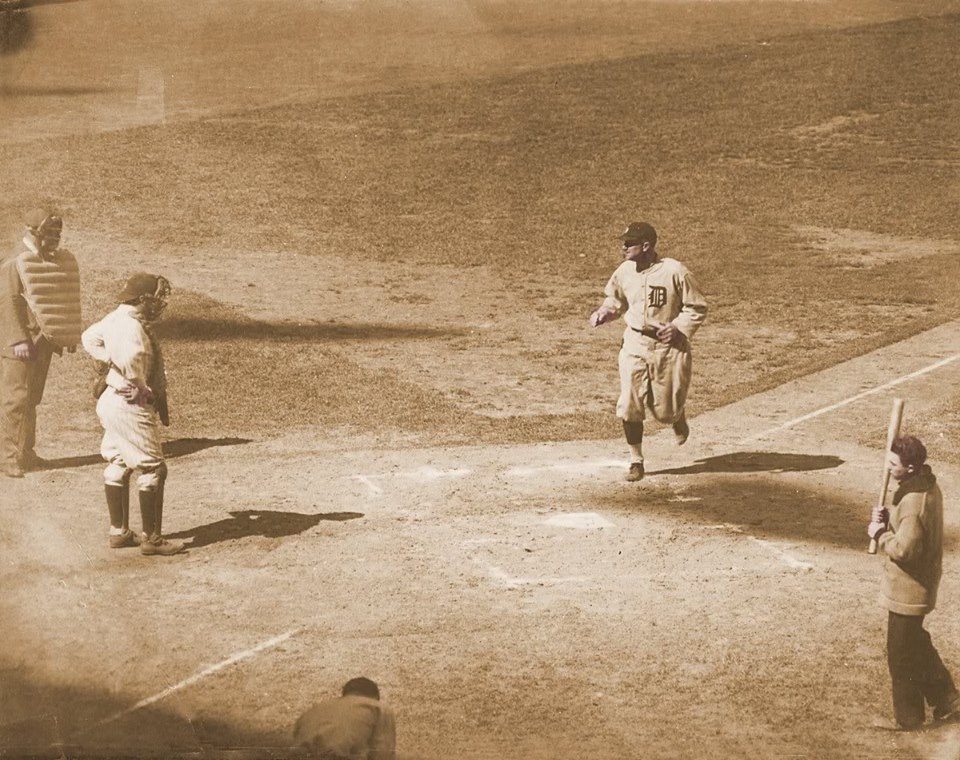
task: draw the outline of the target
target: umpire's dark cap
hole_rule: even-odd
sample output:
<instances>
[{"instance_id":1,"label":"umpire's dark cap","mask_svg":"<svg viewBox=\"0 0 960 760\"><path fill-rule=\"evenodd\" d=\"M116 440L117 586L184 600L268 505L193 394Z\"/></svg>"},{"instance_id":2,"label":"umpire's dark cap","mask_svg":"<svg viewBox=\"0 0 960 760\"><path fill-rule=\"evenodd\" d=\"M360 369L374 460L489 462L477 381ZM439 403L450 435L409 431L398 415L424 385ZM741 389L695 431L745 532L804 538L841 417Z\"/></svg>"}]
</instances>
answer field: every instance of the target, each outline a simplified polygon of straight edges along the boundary
<instances>
[{"instance_id":1,"label":"umpire's dark cap","mask_svg":"<svg viewBox=\"0 0 960 760\"><path fill-rule=\"evenodd\" d=\"M25 222L28 228L40 234L53 235L59 235L62 230L63 225L62 218L53 212L41 208L37 208L30 211L27 215Z\"/></svg>"},{"instance_id":2,"label":"umpire's dark cap","mask_svg":"<svg viewBox=\"0 0 960 760\"><path fill-rule=\"evenodd\" d=\"M657 234L654 228L648 222L631 222L623 233L621 237L624 242L636 245L645 242L653 244L657 243Z\"/></svg>"},{"instance_id":3,"label":"umpire's dark cap","mask_svg":"<svg viewBox=\"0 0 960 760\"><path fill-rule=\"evenodd\" d=\"M129 277L119 295L119 302L124 303L136 300L142 296L154 296L157 292L160 278L156 275L154 275L144 272L138 272Z\"/></svg>"}]
</instances>

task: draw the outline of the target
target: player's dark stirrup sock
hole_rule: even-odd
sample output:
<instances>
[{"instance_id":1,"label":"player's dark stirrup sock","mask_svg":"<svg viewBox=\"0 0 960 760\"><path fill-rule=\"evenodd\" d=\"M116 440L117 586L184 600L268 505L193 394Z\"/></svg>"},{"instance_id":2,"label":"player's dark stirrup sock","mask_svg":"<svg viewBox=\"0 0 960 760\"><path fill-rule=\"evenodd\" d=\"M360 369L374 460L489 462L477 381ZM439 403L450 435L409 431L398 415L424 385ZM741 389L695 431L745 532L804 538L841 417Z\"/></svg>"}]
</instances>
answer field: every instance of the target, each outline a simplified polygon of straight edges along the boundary
<instances>
[{"instance_id":1,"label":"player's dark stirrup sock","mask_svg":"<svg viewBox=\"0 0 960 760\"><path fill-rule=\"evenodd\" d=\"M644 426L642 421L638 422L631 422L624 420L623 423L623 428L626 440L629 445L641 445L643 438Z\"/></svg>"}]
</instances>

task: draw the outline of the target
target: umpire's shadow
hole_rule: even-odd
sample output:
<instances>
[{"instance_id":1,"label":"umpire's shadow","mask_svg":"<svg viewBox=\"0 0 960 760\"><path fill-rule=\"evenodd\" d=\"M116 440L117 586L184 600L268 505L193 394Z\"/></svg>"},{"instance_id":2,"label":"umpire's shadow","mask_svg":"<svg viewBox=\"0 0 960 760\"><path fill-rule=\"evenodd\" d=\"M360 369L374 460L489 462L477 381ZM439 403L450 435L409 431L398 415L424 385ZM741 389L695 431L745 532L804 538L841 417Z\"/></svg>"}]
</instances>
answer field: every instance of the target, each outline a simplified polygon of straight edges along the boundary
<instances>
[{"instance_id":1,"label":"umpire's shadow","mask_svg":"<svg viewBox=\"0 0 960 760\"><path fill-rule=\"evenodd\" d=\"M214 447L238 445L250 443L252 439L232 437L225 437L221 438L183 438L171 440L163 443L163 449L165 457L170 459L189 455L205 449ZM103 464L104 460L99 454L43 460L38 470L54 470L83 467L95 464Z\"/></svg>"},{"instance_id":2,"label":"umpire's shadow","mask_svg":"<svg viewBox=\"0 0 960 760\"><path fill-rule=\"evenodd\" d=\"M675 468L647 471L647 475L689 475L713 473L801 472L834 468L843 464L844 460L838 456L768 452L734 452L700 459L689 465Z\"/></svg>"},{"instance_id":3,"label":"umpire's shadow","mask_svg":"<svg viewBox=\"0 0 960 760\"><path fill-rule=\"evenodd\" d=\"M277 538L299 534L317 525L322 521L345 521L363 517L363 513L353 512L340 512L313 514L264 510L243 510L230 512L231 517L176 533L164 534L169 539L192 539L185 547L190 548L198 548L219 542L239 539L252 536L259 536L269 538Z\"/></svg>"}]
</instances>

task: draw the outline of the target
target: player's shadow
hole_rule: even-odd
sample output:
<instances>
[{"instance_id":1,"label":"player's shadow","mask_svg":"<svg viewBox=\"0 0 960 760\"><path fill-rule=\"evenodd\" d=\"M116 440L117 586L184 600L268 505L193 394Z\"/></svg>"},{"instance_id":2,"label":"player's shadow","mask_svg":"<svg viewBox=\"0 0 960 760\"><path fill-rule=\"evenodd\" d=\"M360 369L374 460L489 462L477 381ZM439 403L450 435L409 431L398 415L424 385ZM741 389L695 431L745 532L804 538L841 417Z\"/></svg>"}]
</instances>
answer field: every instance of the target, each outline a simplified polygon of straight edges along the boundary
<instances>
[{"instance_id":1,"label":"player's shadow","mask_svg":"<svg viewBox=\"0 0 960 760\"><path fill-rule=\"evenodd\" d=\"M697 525L711 529L710 535L737 535L775 541L796 541L863 550L867 543L866 529L871 505L869 494L861 501L835 489L778 480L775 475L757 474L748 478L719 476L696 480L678 490L675 483L657 483L656 478L645 479L638 489L603 498L605 503L626 511L675 523L687 530L697 530Z\"/></svg>"},{"instance_id":2,"label":"player's shadow","mask_svg":"<svg viewBox=\"0 0 960 760\"><path fill-rule=\"evenodd\" d=\"M322 521L344 521L363 517L363 513L353 512L340 512L313 514L264 510L242 510L230 512L231 517L176 533L166 534L169 539L191 539L185 546L190 549L207 546L218 542L234 540L254 536L269 538L279 538L299 534L317 525Z\"/></svg>"},{"instance_id":3,"label":"player's shadow","mask_svg":"<svg viewBox=\"0 0 960 760\"><path fill-rule=\"evenodd\" d=\"M218 340L234 338L253 341L274 340L289 340L303 342L325 342L341 340L410 340L463 335L466 331L456 328L437 328L379 323L291 322L273 322L233 319L174 318L161 322L156 328L159 335L169 340Z\"/></svg>"},{"instance_id":4,"label":"player's shadow","mask_svg":"<svg viewBox=\"0 0 960 760\"><path fill-rule=\"evenodd\" d=\"M684 475L715 473L797 472L834 468L843 464L844 460L836 456L769 452L734 452L728 454L718 455L697 460L693 464L681 467L648 471L647 475L663 475L667 474Z\"/></svg>"},{"instance_id":5,"label":"player's shadow","mask_svg":"<svg viewBox=\"0 0 960 760\"><path fill-rule=\"evenodd\" d=\"M252 439L229 437L222 438L186 438L176 439L163 443L163 450L166 458L176 458L189 455L205 449L213 447L238 445L252 442ZM100 455L83 455L85 456L69 457L45 460L38 470L55 470L81 467L100 463L104 461Z\"/></svg>"}]
</instances>

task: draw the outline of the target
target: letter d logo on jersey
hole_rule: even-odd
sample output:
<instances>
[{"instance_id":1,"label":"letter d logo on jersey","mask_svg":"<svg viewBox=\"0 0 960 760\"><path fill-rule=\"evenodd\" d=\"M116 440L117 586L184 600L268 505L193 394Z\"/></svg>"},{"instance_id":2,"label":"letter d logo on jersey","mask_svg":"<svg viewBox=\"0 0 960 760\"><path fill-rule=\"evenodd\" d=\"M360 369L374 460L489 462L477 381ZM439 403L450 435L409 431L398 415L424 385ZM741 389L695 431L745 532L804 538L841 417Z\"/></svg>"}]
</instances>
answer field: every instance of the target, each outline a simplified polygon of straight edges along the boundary
<instances>
[{"instance_id":1,"label":"letter d logo on jersey","mask_svg":"<svg viewBox=\"0 0 960 760\"><path fill-rule=\"evenodd\" d=\"M662 307L666 304L667 296L667 291L665 287L661 286L652 286L649 288L648 305L657 308Z\"/></svg>"}]
</instances>

